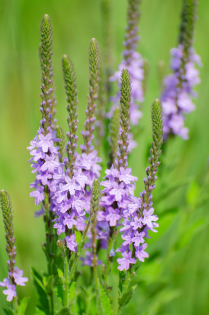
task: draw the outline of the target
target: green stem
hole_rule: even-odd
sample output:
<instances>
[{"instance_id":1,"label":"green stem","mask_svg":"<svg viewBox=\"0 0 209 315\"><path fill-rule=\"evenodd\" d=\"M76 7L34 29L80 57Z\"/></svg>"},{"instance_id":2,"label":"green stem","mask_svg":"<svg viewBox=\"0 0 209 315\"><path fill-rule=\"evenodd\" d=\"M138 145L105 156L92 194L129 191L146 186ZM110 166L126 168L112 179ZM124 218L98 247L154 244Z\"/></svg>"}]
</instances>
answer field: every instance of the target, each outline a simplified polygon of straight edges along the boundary
<instances>
[{"instance_id":1,"label":"green stem","mask_svg":"<svg viewBox=\"0 0 209 315\"><path fill-rule=\"evenodd\" d=\"M110 259L110 250L112 249L114 241L112 237L109 242L107 255L107 259L106 272L104 280L104 286L107 287L108 277L111 269L112 263L112 261Z\"/></svg>"},{"instance_id":2,"label":"green stem","mask_svg":"<svg viewBox=\"0 0 209 315\"><path fill-rule=\"evenodd\" d=\"M117 230L118 229L114 228L110 237L109 238L109 243L108 248L107 257L106 272L104 280L104 285L106 289L107 287L108 277L111 271L112 265L112 260L110 256L110 252L111 250L114 246L115 241L116 241L117 234Z\"/></svg>"},{"instance_id":3,"label":"green stem","mask_svg":"<svg viewBox=\"0 0 209 315\"><path fill-rule=\"evenodd\" d=\"M68 270L69 270L68 263L68 252L66 249L65 253L64 262L64 272L65 282L63 296L63 305L64 307L68 306L68 291L69 287Z\"/></svg>"},{"instance_id":4,"label":"green stem","mask_svg":"<svg viewBox=\"0 0 209 315\"><path fill-rule=\"evenodd\" d=\"M46 244L46 250L47 268L47 272L48 276L54 275L53 274L53 269L52 271L53 265L53 260L55 260L51 256L52 249L51 246L53 246L52 241L52 230L53 228L51 222L51 216L49 200L48 196L48 192L46 192L45 195L44 207L45 209L45 224ZM47 293L49 301L50 315L54 315L54 308L53 291L52 286L51 288L47 290Z\"/></svg>"},{"instance_id":5,"label":"green stem","mask_svg":"<svg viewBox=\"0 0 209 315\"><path fill-rule=\"evenodd\" d=\"M98 315L100 314L99 299L99 288L98 284L97 269L97 265L96 248L96 230L95 226L93 226L92 231L92 245L93 261L93 269L95 282L96 294L96 314Z\"/></svg>"},{"instance_id":6,"label":"green stem","mask_svg":"<svg viewBox=\"0 0 209 315\"><path fill-rule=\"evenodd\" d=\"M86 237L90 224L91 219L91 215L89 218L89 220L86 227L84 231L84 233L82 237L82 241L81 242L83 243L80 249L79 249L77 254L74 260L69 277L69 284L70 284L74 276L75 271L78 261L79 258L82 250L84 246L84 241Z\"/></svg>"},{"instance_id":7,"label":"green stem","mask_svg":"<svg viewBox=\"0 0 209 315\"><path fill-rule=\"evenodd\" d=\"M15 314L18 315L19 315L18 304L17 300L17 296L13 298L15 299L13 300L14 302L14 306Z\"/></svg>"}]
</instances>

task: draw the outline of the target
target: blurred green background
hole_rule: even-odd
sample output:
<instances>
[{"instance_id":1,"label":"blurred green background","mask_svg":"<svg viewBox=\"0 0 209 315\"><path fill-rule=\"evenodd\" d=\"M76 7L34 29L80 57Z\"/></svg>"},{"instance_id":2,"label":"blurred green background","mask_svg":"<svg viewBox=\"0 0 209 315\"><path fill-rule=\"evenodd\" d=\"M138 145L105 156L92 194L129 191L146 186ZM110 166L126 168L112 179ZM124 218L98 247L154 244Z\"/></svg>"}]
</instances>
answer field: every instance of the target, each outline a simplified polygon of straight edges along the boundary
<instances>
[{"instance_id":1,"label":"blurred green background","mask_svg":"<svg viewBox=\"0 0 209 315\"><path fill-rule=\"evenodd\" d=\"M91 38L95 37L103 50L100 0L37 0L33 1L19 0L0 0L0 159L0 189L6 189L10 194L13 202L17 257L17 265L29 279L27 286L18 288L21 298L24 294L31 297L27 314L33 314L36 301L35 294L30 277L30 267L45 270L45 258L40 246L44 239L44 226L41 218L34 218L34 211L38 210L29 194L30 190L29 185L34 179L28 161L30 157L26 148L36 133L41 116L39 111L40 97L40 66L37 52L40 40L39 25L42 17L46 12L51 18L53 23L54 53L53 57L57 102L57 122L67 131L66 106L61 67L61 58L63 54L68 54L74 63L78 86L79 110L79 131L81 131L85 119L84 110L87 101L88 85L88 45ZM209 237L208 194L207 178L209 149L209 46L208 42L209 26L209 0L201 0L198 6L198 16L195 33L195 49L201 57L204 66L200 71L201 83L197 88L199 96L195 103L198 109L189 115L186 124L190 129L190 138L187 142L179 138L168 144L164 158L165 169L160 175L160 180L155 193L155 208L159 218L159 232L154 234L147 251L151 257L139 268L137 280L139 285L130 304L122 313L137 314L148 312L153 315L204 315L209 314L209 248L208 241ZM140 177L136 187L138 196L143 186L148 145L151 139L150 116L150 106L154 98L159 97L159 91L157 79L157 65L159 60L164 60L169 70L169 51L177 42L182 0L142 0L141 8L140 29L141 40L138 49L142 56L148 59L150 66L150 72L142 119L143 133L138 140L138 148L133 151L130 162L134 175ZM126 21L127 0L112 0L114 24L113 34L114 38L114 60L115 70L120 61ZM6 254L3 223L0 220L0 281L7 276ZM4 314L1 308L6 306L5 296L0 293L0 314ZM78 143L82 143L81 135ZM118 281L115 275L114 281ZM114 313L116 307L114 302Z\"/></svg>"}]
</instances>

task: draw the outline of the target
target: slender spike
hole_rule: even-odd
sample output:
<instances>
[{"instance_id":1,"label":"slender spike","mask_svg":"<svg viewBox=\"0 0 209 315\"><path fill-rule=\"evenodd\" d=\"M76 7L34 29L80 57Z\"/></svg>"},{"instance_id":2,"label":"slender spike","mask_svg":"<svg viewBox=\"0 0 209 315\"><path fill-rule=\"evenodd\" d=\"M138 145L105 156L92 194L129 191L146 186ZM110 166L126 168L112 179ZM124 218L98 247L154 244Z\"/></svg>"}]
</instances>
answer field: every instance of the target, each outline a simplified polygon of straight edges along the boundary
<instances>
[{"instance_id":1,"label":"slender spike","mask_svg":"<svg viewBox=\"0 0 209 315\"><path fill-rule=\"evenodd\" d=\"M76 157L76 153L77 141L78 137L76 135L78 122L77 117L77 103L78 105L77 96L77 91L76 80L73 65L71 61L67 55L64 55L62 59L62 63L63 73L65 84L65 88L67 97L67 101L68 105L67 106L68 116L67 120L69 128L69 132L67 133L68 141L66 148L67 148L68 161L67 166L70 171L70 177L72 178L73 175L73 171Z\"/></svg>"},{"instance_id":2,"label":"slender spike","mask_svg":"<svg viewBox=\"0 0 209 315\"><path fill-rule=\"evenodd\" d=\"M119 147L118 167L120 168L121 166L125 167L127 166L127 162L128 150L129 141L128 136L129 138L130 124L130 117L131 95L131 82L129 73L127 69L123 69L121 77L121 93L120 102L121 106L120 121L120 126L119 139L118 143Z\"/></svg>"},{"instance_id":3,"label":"slender spike","mask_svg":"<svg viewBox=\"0 0 209 315\"><path fill-rule=\"evenodd\" d=\"M86 116L87 118L85 124L85 133L83 130L82 134L84 139L84 146L82 146L82 151L87 153L88 154L93 151L92 141L94 137L93 135L95 118L94 115L95 115L96 103L98 97L99 85L99 46L97 41L93 38L90 42L89 49L89 73L90 71L89 80L89 88L88 103L86 111Z\"/></svg>"},{"instance_id":4,"label":"slender spike","mask_svg":"<svg viewBox=\"0 0 209 315\"><path fill-rule=\"evenodd\" d=\"M42 72L42 84L41 88L42 94L41 92L42 102L41 111L43 119L41 123L46 135L46 133L51 129L55 129L55 123L54 116L56 111L55 110L56 100L55 102L54 91L55 90L54 83L53 73L52 60L52 23L50 18L47 14L42 19L40 27L41 37L41 43L39 47L39 54Z\"/></svg>"}]
</instances>

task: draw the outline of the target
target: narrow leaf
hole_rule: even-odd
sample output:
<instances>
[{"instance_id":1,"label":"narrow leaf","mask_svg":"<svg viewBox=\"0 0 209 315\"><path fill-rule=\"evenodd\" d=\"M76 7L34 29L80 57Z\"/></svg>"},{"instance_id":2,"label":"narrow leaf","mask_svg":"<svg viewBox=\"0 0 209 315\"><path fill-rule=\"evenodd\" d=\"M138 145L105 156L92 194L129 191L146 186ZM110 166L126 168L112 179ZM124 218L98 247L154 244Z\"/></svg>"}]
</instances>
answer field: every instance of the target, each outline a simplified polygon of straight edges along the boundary
<instances>
[{"instance_id":1,"label":"narrow leaf","mask_svg":"<svg viewBox=\"0 0 209 315\"><path fill-rule=\"evenodd\" d=\"M58 275L61 282L63 285L65 282L65 280L63 272L61 269L57 268Z\"/></svg>"},{"instance_id":2,"label":"narrow leaf","mask_svg":"<svg viewBox=\"0 0 209 315\"><path fill-rule=\"evenodd\" d=\"M5 309L3 308L5 314L8 315L14 315L14 312L10 309Z\"/></svg>"},{"instance_id":3,"label":"narrow leaf","mask_svg":"<svg viewBox=\"0 0 209 315\"><path fill-rule=\"evenodd\" d=\"M63 288L61 284L57 284L55 288L54 287L54 291L56 295L62 304L63 302Z\"/></svg>"},{"instance_id":4,"label":"narrow leaf","mask_svg":"<svg viewBox=\"0 0 209 315\"><path fill-rule=\"evenodd\" d=\"M73 302L74 297L75 299L76 293L75 292L76 282L75 281L71 283L69 290L69 302L70 304L72 300Z\"/></svg>"},{"instance_id":5,"label":"narrow leaf","mask_svg":"<svg viewBox=\"0 0 209 315\"><path fill-rule=\"evenodd\" d=\"M102 315L110 315L114 313L112 313L112 309L111 305L110 300L106 294L102 286L99 281L98 279L99 287L99 296L100 304L102 312Z\"/></svg>"},{"instance_id":6,"label":"narrow leaf","mask_svg":"<svg viewBox=\"0 0 209 315\"><path fill-rule=\"evenodd\" d=\"M32 267L31 271L33 283L36 291L37 295L41 308L42 309L47 313L49 313L49 304L46 289L43 284L42 279L42 278Z\"/></svg>"},{"instance_id":7,"label":"narrow leaf","mask_svg":"<svg viewBox=\"0 0 209 315\"><path fill-rule=\"evenodd\" d=\"M76 230L75 229L76 240L77 246L82 240L82 236L80 232Z\"/></svg>"},{"instance_id":8,"label":"narrow leaf","mask_svg":"<svg viewBox=\"0 0 209 315\"><path fill-rule=\"evenodd\" d=\"M68 307L64 307L58 314L59 315L71 315L70 309Z\"/></svg>"},{"instance_id":9,"label":"narrow leaf","mask_svg":"<svg viewBox=\"0 0 209 315\"><path fill-rule=\"evenodd\" d=\"M35 313L34 315L48 315L46 313L38 308L36 308Z\"/></svg>"},{"instance_id":10,"label":"narrow leaf","mask_svg":"<svg viewBox=\"0 0 209 315\"><path fill-rule=\"evenodd\" d=\"M27 302L28 304L29 297L24 297L21 301L19 305L19 313L20 315L24 315L25 313L25 311L27 307Z\"/></svg>"},{"instance_id":11,"label":"narrow leaf","mask_svg":"<svg viewBox=\"0 0 209 315\"><path fill-rule=\"evenodd\" d=\"M128 304L133 295L135 288L136 290L137 285L134 286L130 289L124 292L123 293L119 298L118 302L119 306L120 309L124 307L124 306Z\"/></svg>"}]
</instances>

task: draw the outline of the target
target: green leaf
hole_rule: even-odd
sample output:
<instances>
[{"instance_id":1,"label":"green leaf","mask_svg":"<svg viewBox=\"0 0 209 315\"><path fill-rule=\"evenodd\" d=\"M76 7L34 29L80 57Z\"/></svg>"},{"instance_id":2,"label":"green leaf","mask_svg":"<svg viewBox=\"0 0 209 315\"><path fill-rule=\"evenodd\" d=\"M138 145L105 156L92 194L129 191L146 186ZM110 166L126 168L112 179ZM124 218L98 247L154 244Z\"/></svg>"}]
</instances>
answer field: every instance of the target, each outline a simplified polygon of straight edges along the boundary
<instances>
[{"instance_id":1,"label":"green leaf","mask_svg":"<svg viewBox=\"0 0 209 315\"><path fill-rule=\"evenodd\" d=\"M52 286L53 288L54 276L52 275L48 276L43 276L42 281L43 279L43 284L46 289L46 290L50 290L51 288Z\"/></svg>"},{"instance_id":2,"label":"green leaf","mask_svg":"<svg viewBox=\"0 0 209 315\"><path fill-rule=\"evenodd\" d=\"M132 297L135 290L137 286L136 284L135 286L134 286L130 289L122 293L120 297L119 298L118 302L119 306L120 309L124 307L124 306L128 304Z\"/></svg>"},{"instance_id":3,"label":"green leaf","mask_svg":"<svg viewBox=\"0 0 209 315\"><path fill-rule=\"evenodd\" d=\"M82 236L80 232L76 230L75 229L76 240L78 251L78 253L79 255L82 250L85 244L85 240L82 240Z\"/></svg>"},{"instance_id":4,"label":"green leaf","mask_svg":"<svg viewBox=\"0 0 209 315\"><path fill-rule=\"evenodd\" d=\"M112 309L111 305L110 300L106 294L102 286L99 281L98 279L99 289L99 296L100 304L102 312L102 315L110 315L114 313L112 313Z\"/></svg>"},{"instance_id":5,"label":"green leaf","mask_svg":"<svg viewBox=\"0 0 209 315\"><path fill-rule=\"evenodd\" d=\"M45 312L38 308L36 308L35 313L34 315L47 315Z\"/></svg>"},{"instance_id":6,"label":"green leaf","mask_svg":"<svg viewBox=\"0 0 209 315\"><path fill-rule=\"evenodd\" d=\"M119 288L121 293L123 290L123 284L125 280L125 272L124 271L120 271L119 274Z\"/></svg>"},{"instance_id":7,"label":"green leaf","mask_svg":"<svg viewBox=\"0 0 209 315\"><path fill-rule=\"evenodd\" d=\"M190 185L186 196L187 202L190 205L195 207L199 200L200 194L200 188L197 182L194 180Z\"/></svg>"},{"instance_id":8,"label":"green leaf","mask_svg":"<svg viewBox=\"0 0 209 315\"><path fill-rule=\"evenodd\" d=\"M207 220L204 218L196 220L188 229L185 229L181 237L176 243L175 246L174 244L175 249L179 250L188 244L196 234L200 232L207 224Z\"/></svg>"},{"instance_id":9,"label":"green leaf","mask_svg":"<svg viewBox=\"0 0 209 315\"><path fill-rule=\"evenodd\" d=\"M63 286L61 284L57 284L55 288L54 287L54 291L56 295L62 304L63 302Z\"/></svg>"},{"instance_id":10,"label":"green leaf","mask_svg":"<svg viewBox=\"0 0 209 315\"><path fill-rule=\"evenodd\" d=\"M49 304L46 289L43 284L42 276L33 268L32 267L31 271L33 283L35 288L38 299L42 310L46 312L48 315L49 311Z\"/></svg>"},{"instance_id":11,"label":"green leaf","mask_svg":"<svg viewBox=\"0 0 209 315\"><path fill-rule=\"evenodd\" d=\"M10 309L5 309L3 308L4 311L6 315L14 315L14 312Z\"/></svg>"},{"instance_id":12,"label":"green leaf","mask_svg":"<svg viewBox=\"0 0 209 315\"><path fill-rule=\"evenodd\" d=\"M75 297L76 295L75 291L76 283L74 280L70 285L69 292L69 303L71 303Z\"/></svg>"},{"instance_id":13,"label":"green leaf","mask_svg":"<svg viewBox=\"0 0 209 315\"><path fill-rule=\"evenodd\" d=\"M29 297L24 297L21 301L19 305L19 313L20 315L24 315L25 313L25 311L27 307L27 302L28 304Z\"/></svg>"},{"instance_id":14,"label":"green leaf","mask_svg":"<svg viewBox=\"0 0 209 315\"><path fill-rule=\"evenodd\" d=\"M65 280L63 272L61 269L57 268L58 275L61 282L63 285L65 282Z\"/></svg>"},{"instance_id":15,"label":"green leaf","mask_svg":"<svg viewBox=\"0 0 209 315\"><path fill-rule=\"evenodd\" d=\"M59 315L71 315L70 309L68 307L64 307L58 314Z\"/></svg>"},{"instance_id":16,"label":"green leaf","mask_svg":"<svg viewBox=\"0 0 209 315\"><path fill-rule=\"evenodd\" d=\"M76 240L77 246L82 240L82 236L80 232L76 230L75 229Z\"/></svg>"}]
</instances>

